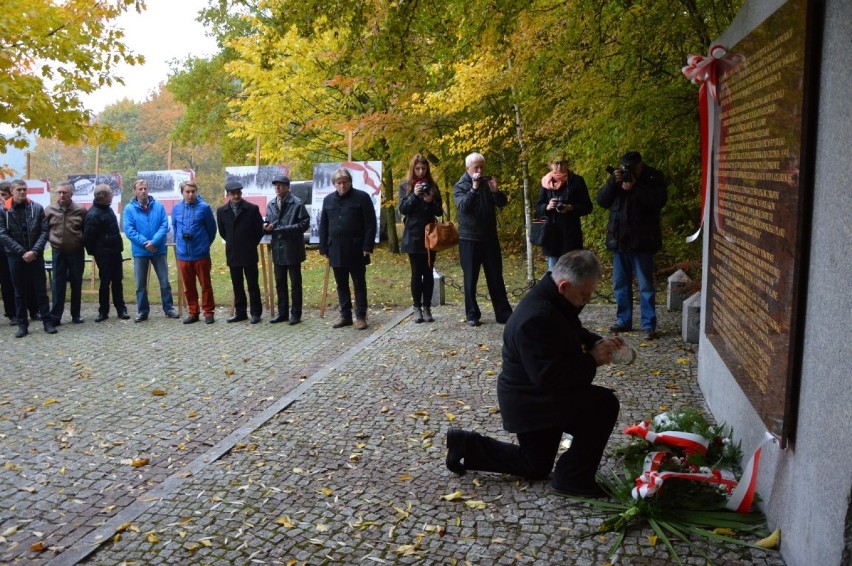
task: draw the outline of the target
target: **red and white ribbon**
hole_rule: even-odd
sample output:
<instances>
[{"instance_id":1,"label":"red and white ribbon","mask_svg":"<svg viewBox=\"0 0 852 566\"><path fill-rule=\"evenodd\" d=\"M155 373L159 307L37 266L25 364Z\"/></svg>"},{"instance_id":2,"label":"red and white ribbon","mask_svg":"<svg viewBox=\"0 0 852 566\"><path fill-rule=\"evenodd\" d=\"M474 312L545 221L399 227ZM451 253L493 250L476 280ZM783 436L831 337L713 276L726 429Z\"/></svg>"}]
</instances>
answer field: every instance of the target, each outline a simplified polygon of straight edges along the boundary
<instances>
[{"instance_id":1,"label":"red and white ribbon","mask_svg":"<svg viewBox=\"0 0 852 566\"><path fill-rule=\"evenodd\" d=\"M715 469L705 472L680 472L666 471L660 472L659 468L662 463L670 454L663 452L651 452L646 457L642 473L635 481L636 485L631 492L634 499L645 498L658 493L666 479L682 479L725 486L730 494L733 488L737 486L737 482L732 472L722 469Z\"/></svg>"},{"instance_id":2,"label":"red and white ribbon","mask_svg":"<svg viewBox=\"0 0 852 566\"><path fill-rule=\"evenodd\" d=\"M740 513L747 513L751 507L756 489L760 458L762 454L762 450L767 444L777 441L769 432L766 432L763 442L758 446L747 464L739 484L733 492L726 506L727 509L736 511Z\"/></svg>"},{"instance_id":3,"label":"red and white ribbon","mask_svg":"<svg viewBox=\"0 0 852 566\"><path fill-rule=\"evenodd\" d=\"M702 172L701 195L701 218L698 229L695 233L685 240L692 243L699 237L703 225L706 202L711 190L712 176L712 149L715 132L716 110L718 105L717 84L717 70L719 61L727 54L727 48L719 44L710 47L709 56L691 55L687 57L687 65L682 68L683 74L694 84L699 84L699 106L701 133L701 152Z\"/></svg>"},{"instance_id":4,"label":"red and white ribbon","mask_svg":"<svg viewBox=\"0 0 852 566\"><path fill-rule=\"evenodd\" d=\"M623 432L629 435L639 436L652 443L663 444L680 448L686 453L697 453L705 456L709 445L709 441L700 435L689 433L674 431L668 431L657 433L649 429L650 421L648 420L630 427L625 428Z\"/></svg>"}]
</instances>

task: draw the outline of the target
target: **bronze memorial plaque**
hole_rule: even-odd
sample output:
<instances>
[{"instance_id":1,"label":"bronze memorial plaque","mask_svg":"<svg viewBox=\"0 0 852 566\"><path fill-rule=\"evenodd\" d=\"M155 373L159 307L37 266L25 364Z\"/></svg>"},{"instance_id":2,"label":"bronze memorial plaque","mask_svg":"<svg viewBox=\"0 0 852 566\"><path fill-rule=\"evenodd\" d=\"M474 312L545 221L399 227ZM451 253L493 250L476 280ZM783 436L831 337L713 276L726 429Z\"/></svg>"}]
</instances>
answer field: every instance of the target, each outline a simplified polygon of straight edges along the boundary
<instances>
[{"instance_id":1,"label":"bronze memorial plaque","mask_svg":"<svg viewBox=\"0 0 852 566\"><path fill-rule=\"evenodd\" d=\"M810 122L808 102L811 88L807 62L814 47L808 40L809 8L808 0L790 0L727 52L719 68L719 115L714 165L715 192L711 210L706 325L706 334L770 431L785 443L791 430L800 363L802 270L806 268L808 227L811 189Z\"/></svg>"}]
</instances>

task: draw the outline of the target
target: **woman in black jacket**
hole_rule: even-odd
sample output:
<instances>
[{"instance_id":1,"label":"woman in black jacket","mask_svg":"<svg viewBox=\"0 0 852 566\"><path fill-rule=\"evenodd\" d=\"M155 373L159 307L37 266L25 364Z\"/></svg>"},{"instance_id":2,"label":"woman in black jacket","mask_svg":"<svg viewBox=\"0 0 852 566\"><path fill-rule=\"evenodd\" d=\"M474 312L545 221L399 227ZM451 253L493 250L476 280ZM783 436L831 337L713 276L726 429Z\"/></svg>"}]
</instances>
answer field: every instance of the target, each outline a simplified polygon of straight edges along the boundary
<instances>
[{"instance_id":1,"label":"woman in black jacket","mask_svg":"<svg viewBox=\"0 0 852 566\"><path fill-rule=\"evenodd\" d=\"M428 161L419 152L411 160L407 179L399 185L399 211L404 217L404 230L401 251L408 253L411 267L411 288L414 312L414 323L434 322L431 312L431 304L434 287L434 281L431 266L434 262L435 253L425 249L425 226L434 221L436 216L443 216L441 196L438 188L432 177Z\"/></svg>"},{"instance_id":2,"label":"woman in black jacket","mask_svg":"<svg viewBox=\"0 0 852 566\"><path fill-rule=\"evenodd\" d=\"M540 194L536 207L538 218L546 218L549 224L547 238L542 247L544 253L547 257L548 269L552 269L560 257L569 251L583 248L583 238L580 217L590 214L594 210L584 178L571 171L568 157L563 152L557 152L552 157L549 164L551 171L542 178Z\"/></svg>"}]
</instances>

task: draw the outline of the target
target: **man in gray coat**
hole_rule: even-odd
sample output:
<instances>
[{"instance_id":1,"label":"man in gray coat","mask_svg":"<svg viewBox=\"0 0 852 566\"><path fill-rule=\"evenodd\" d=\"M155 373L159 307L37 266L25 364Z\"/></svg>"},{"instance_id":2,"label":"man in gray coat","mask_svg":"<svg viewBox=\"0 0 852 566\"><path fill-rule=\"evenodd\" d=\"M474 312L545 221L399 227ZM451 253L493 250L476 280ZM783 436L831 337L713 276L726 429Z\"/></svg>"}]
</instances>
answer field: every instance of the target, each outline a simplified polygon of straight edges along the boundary
<instances>
[{"instance_id":1,"label":"man in gray coat","mask_svg":"<svg viewBox=\"0 0 852 566\"><path fill-rule=\"evenodd\" d=\"M269 321L274 324L288 320L289 309L289 325L296 325L301 321L303 300L301 264L306 258L304 239L303 235L310 223L310 216L301 200L290 193L290 179L286 176L275 176L272 181L277 197L268 203L264 228L264 232L271 235L271 248L277 294L278 314ZM288 303L288 275L292 289L292 302Z\"/></svg>"}]
</instances>

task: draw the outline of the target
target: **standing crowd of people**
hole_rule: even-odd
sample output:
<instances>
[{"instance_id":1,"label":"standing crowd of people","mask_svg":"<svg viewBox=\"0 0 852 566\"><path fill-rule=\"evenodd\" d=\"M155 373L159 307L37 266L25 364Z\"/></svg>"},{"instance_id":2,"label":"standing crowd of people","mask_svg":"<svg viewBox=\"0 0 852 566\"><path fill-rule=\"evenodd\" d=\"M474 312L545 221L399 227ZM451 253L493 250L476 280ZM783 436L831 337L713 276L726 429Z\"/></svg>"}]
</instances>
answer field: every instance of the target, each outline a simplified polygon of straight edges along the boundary
<instances>
[{"instance_id":1,"label":"standing crowd of people","mask_svg":"<svg viewBox=\"0 0 852 566\"><path fill-rule=\"evenodd\" d=\"M550 269L513 310L506 293L496 215L509 201L494 177L486 174L485 156L473 152L465 158L463 174L453 187L458 222L459 258L463 274L465 321L472 327L480 327L482 315L477 299L478 274L483 270L496 322L505 325L502 369L496 385L504 430L517 435L518 445L493 439L472 431L448 430L446 468L459 474L474 470L513 474L532 480L550 479L556 493L589 497L606 496L594 477L618 415L619 403L613 390L592 384L599 366L612 362L613 353L627 344L619 334L633 329L633 275L638 281L642 333L647 340L657 335L652 256L662 247L660 216L668 196L663 173L645 164L637 151L624 154L595 199L609 214L605 245L613 253L613 288L617 305L612 337L603 337L583 327L579 315L601 282L602 266L594 253L585 250L580 219L594 208L585 179L571 170L569 157L560 151L551 156L548 173L542 178L535 213L547 223L548 238L541 243ZM56 185L57 202L45 208L27 198L26 182L0 183L3 208L0 218L0 283L6 316L18 327L16 337L27 336L30 319L39 320L51 335L62 322L67 285L71 287L70 312L72 324L81 324L81 289L86 250L100 270L97 323L109 319L110 297L119 319L129 319L122 288L123 239L112 206L113 190L103 183L95 188L93 206L87 211L72 200L73 190L67 181ZM234 313L226 322L261 322L262 304L259 284L258 243L269 234L278 308L269 323L300 324L303 310L301 265L306 258L303 234L311 222L304 203L290 192L290 178L276 175L272 181L275 193L263 216L258 206L242 198L242 185L236 179L225 182L227 202L215 211L202 199L194 181L180 184L182 199L172 211L177 263L189 309L184 324L215 322L210 250L217 234L222 237L234 295ZM335 190L324 198L319 224L319 252L335 276L340 314L333 327L368 328L367 275L378 227L372 199L366 192L354 190L350 171L341 167L330 177ZM425 227L444 215L442 197L426 158L418 153L411 159L406 179L399 185L398 204L404 223L401 251L409 255L414 323L432 322L434 252L426 247ZM137 323L146 321L150 313L147 286L150 266L158 278L164 316L177 319L168 273L167 250L168 219L164 206L149 194L146 180L134 182L134 196L122 214L122 228L131 245L135 277ZM52 247L53 299L48 300L44 255L47 244ZM556 460L563 434L572 436L571 447Z\"/></svg>"}]
</instances>

